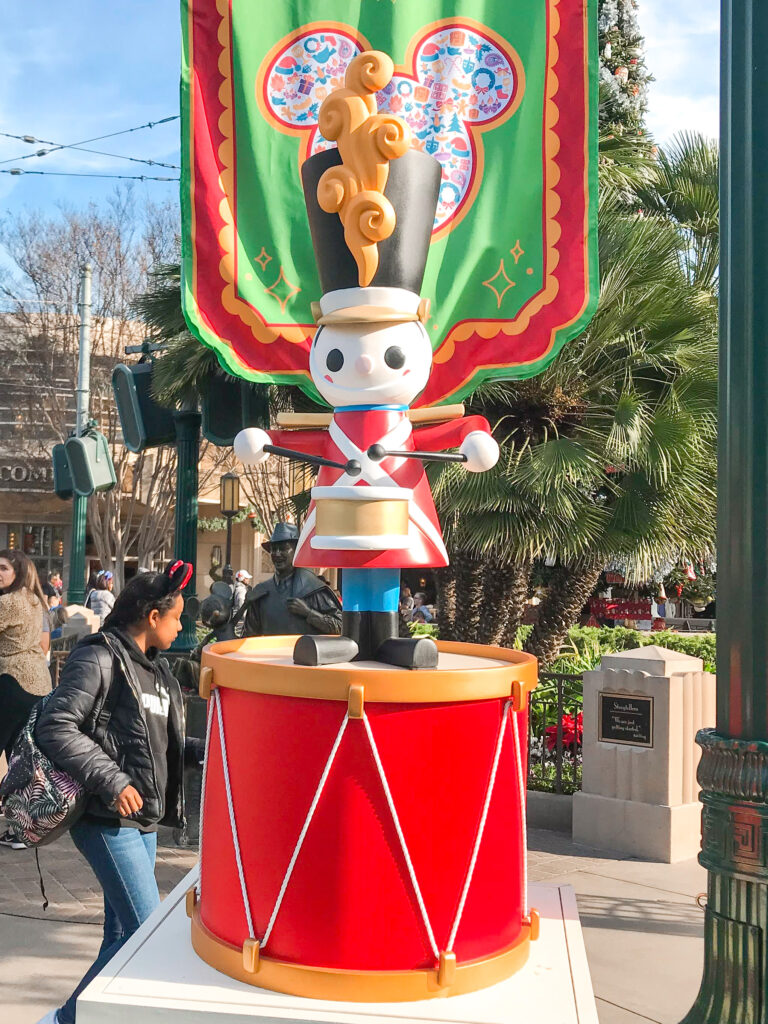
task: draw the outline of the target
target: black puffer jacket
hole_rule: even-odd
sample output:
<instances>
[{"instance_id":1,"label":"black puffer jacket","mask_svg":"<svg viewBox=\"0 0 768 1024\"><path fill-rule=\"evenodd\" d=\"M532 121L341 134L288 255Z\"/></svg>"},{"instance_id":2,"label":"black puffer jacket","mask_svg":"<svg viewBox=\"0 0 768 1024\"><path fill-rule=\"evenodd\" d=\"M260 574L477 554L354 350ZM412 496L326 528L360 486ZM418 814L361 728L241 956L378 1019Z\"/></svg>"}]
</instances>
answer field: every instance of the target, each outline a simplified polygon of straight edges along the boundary
<instances>
[{"instance_id":1,"label":"black puffer jacket","mask_svg":"<svg viewBox=\"0 0 768 1024\"><path fill-rule=\"evenodd\" d=\"M164 662L159 664L170 693L168 724L168 781L165 794L160 794L141 695L130 661L130 655L117 636L110 634L109 645L101 632L82 640L67 659L58 686L49 699L37 723L36 742L55 765L77 779L91 795L85 811L101 818L121 818L112 805L126 785L133 785L143 797L143 808L130 817L141 827L150 827L158 823L179 828L184 826L183 773L184 751L184 709L179 685ZM111 685L119 688L112 698L112 710L106 730L97 743L93 738L95 726Z\"/></svg>"}]
</instances>

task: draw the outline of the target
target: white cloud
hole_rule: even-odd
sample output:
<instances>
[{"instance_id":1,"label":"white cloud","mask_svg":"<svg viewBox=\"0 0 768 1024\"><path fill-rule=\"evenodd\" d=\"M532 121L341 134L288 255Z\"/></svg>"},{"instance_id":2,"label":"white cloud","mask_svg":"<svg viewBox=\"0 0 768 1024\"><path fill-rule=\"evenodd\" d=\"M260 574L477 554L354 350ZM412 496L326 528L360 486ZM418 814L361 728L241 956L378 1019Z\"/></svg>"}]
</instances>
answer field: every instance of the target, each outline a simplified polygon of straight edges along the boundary
<instances>
[{"instance_id":1,"label":"white cloud","mask_svg":"<svg viewBox=\"0 0 768 1024\"><path fill-rule=\"evenodd\" d=\"M657 91L654 104L647 117L648 128L656 140L662 144L679 131L694 131L716 140L719 135L719 105L717 95L694 97L676 94L665 94Z\"/></svg>"},{"instance_id":2,"label":"white cloud","mask_svg":"<svg viewBox=\"0 0 768 1024\"><path fill-rule=\"evenodd\" d=\"M696 130L713 137L719 136L719 0L640 0L638 11L640 26L646 42L646 64L656 80L649 88L648 130L662 143L679 130Z\"/></svg>"}]
</instances>

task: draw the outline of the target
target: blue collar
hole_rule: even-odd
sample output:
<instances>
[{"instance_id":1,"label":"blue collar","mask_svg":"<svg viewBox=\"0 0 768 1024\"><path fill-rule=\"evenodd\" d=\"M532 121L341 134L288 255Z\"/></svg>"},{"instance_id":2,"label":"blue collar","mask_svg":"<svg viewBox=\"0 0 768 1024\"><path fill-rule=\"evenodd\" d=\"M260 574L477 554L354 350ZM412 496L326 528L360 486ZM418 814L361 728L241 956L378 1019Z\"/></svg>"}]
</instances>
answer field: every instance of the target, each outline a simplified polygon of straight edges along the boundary
<instances>
[{"instance_id":1,"label":"blue collar","mask_svg":"<svg viewBox=\"0 0 768 1024\"><path fill-rule=\"evenodd\" d=\"M339 413L353 411L367 411L371 410L394 411L406 411L409 407L405 405L353 405L355 406L340 407L334 408L334 413Z\"/></svg>"}]
</instances>

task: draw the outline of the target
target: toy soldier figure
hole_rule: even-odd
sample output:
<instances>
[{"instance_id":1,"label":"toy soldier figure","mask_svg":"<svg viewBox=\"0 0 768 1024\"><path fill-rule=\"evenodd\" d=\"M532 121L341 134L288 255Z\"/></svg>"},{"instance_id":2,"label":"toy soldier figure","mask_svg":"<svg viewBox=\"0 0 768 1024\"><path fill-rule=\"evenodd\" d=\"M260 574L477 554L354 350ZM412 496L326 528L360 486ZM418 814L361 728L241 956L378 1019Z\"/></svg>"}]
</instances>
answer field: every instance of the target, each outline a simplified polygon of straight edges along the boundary
<instances>
[{"instance_id":1,"label":"toy soldier figure","mask_svg":"<svg viewBox=\"0 0 768 1024\"><path fill-rule=\"evenodd\" d=\"M301 636L294 649L294 662L309 666L370 659L408 669L436 668L439 652L431 637L399 637L400 570L446 566L448 558L424 466L429 462L459 461L468 472L484 472L495 466L500 453L486 418L459 414L414 426L408 412L429 381L432 364L432 342L425 326L429 303L420 295L441 180L441 166L433 157L410 146L410 128L393 116L378 113L374 93L388 83L394 68L388 55L374 51L359 55L347 68L344 88L331 93L320 108L319 130L338 147L312 155L302 163L302 180L322 291L315 313L317 326L309 353L309 370L318 393L333 410L326 428L262 430L248 427L235 437L234 452L246 465L258 465L273 454L320 467L297 548L297 564L307 567L329 565L342 569L343 637Z\"/></svg>"},{"instance_id":2,"label":"toy soldier figure","mask_svg":"<svg viewBox=\"0 0 768 1024\"><path fill-rule=\"evenodd\" d=\"M340 602L326 581L307 568L294 567L293 561L298 539L298 530L293 524L282 522L276 524L271 538L261 546L271 555L275 570L272 579L260 583L252 589L245 602L243 636L312 634L316 635L339 634L341 630L342 615Z\"/></svg>"}]
</instances>

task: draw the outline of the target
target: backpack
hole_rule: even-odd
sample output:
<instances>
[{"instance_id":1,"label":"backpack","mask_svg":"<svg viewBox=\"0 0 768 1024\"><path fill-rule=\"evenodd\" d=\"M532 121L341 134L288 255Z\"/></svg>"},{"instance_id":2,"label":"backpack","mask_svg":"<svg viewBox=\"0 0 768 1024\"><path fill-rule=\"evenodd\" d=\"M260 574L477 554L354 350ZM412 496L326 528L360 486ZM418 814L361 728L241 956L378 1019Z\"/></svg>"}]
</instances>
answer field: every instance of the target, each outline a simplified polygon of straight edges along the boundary
<instances>
[{"instance_id":1,"label":"backpack","mask_svg":"<svg viewBox=\"0 0 768 1024\"><path fill-rule=\"evenodd\" d=\"M16 834L31 846L41 846L52 842L71 827L83 812L87 795L84 787L67 773L57 769L37 745L34 737L36 724L40 713L50 698L49 693L36 704L15 743L6 774L0 786L3 812Z\"/></svg>"},{"instance_id":2,"label":"backpack","mask_svg":"<svg viewBox=\"0 0 768 1024\"><path fill-rule=\"evenodd\" d=\"M69 830L84 812L89 795L83 786L68 773L57 768L39 747L35 739L35 730L40 713L52 696L53 691L36 703L15 743L9 760L7 774L0 784L0 797L3 813L15 832L30 846L37 847L49 844ZM112 680L94 729L94 738L106 728L120 688ZM107 641L108 648L117 656L114 647Z\"/></svg>"}]
</instances>

